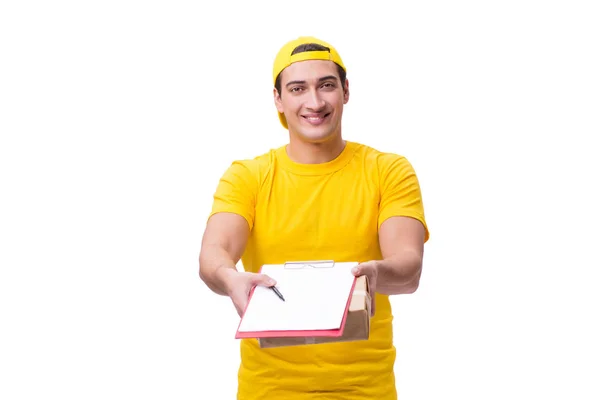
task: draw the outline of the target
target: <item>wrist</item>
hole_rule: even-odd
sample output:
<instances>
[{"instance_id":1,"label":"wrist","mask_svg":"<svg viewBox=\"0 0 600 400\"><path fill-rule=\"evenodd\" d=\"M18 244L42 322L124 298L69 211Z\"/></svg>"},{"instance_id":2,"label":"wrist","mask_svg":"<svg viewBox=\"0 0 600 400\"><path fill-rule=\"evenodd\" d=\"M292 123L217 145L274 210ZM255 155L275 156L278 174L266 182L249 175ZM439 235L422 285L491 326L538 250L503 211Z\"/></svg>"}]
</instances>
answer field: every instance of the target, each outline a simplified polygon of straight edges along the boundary
<instances>
[{"instance_id":1,"label":"wrist","mask_svg":"<svg viewBox=\"0 0 600 400\"><path fill-rule=\"evenodd\" d=\"M373 260L376 272L378 274L383 270L385 269L385 261L383 260Z\"/></svg>"}]
</instances>

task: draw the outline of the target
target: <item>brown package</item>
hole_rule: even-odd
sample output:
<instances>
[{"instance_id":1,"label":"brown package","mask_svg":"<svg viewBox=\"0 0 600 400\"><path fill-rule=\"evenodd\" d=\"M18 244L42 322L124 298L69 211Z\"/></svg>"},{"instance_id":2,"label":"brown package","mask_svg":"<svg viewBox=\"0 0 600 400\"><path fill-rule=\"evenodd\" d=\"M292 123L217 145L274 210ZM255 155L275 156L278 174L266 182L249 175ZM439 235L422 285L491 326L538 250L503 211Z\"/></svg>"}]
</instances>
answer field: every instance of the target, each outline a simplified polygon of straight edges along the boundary
<instances>
[{"instance_id":1,"label":"brown package","mask_svg":"<svg viewBox=\"0 0 600 400\"><path fill-rule=\"evenodd\" d=\"M366 340L369 338L371 305L371 296L365 275L357 278L349 308L343 335L339 337L290 337L268 338L258 338L260 348L267 348L313 344Z\"/></svg>"}]
</instances>

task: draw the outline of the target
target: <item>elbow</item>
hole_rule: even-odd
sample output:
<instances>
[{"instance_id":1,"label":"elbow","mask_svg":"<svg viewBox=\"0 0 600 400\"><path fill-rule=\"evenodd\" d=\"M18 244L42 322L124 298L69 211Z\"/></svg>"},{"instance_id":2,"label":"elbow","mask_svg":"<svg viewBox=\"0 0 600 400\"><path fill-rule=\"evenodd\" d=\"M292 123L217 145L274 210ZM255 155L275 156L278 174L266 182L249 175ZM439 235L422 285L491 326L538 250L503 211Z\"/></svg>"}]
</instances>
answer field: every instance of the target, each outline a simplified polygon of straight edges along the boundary
<instances>
[{"instance_id":1,"label":"elbow","mask_svg":"<svg viewBox=\"0 0 600 400\"><path fill-rule=\"evenodd\" d=\"M199 257L199 272L198 270L199 277L205 284L207 280L207 272L205 267L202 267L206 264L203 261L202 252Z\"/></svg>"},{"instance_id":2,"label":"elbow","mask_svg":"<svg viewBox=\"0 0 600 400\"><path fill-rule=\"evenodd\" d=\"M405 294L412 294L416 292L419 286L419 280L417 279L405 286Z\"/></svg>"},{"instance_id":3,"label":"elbow","mask_svg":"<svg viewBox=\"0 0 600 400\"><path fill-rule=\"evenodd\" d=\"M382 270L385 271L385 276L381 285L386 287L379 288L380 283L378 283L378 289L382 289L386 294L411 294L416 292L419 286L422 269L422 257L415 251L404 251L401 255L385 259L381 266Z\"/></svg>"},{"instance_id":4,"label":"elbow","mask_svg":"<svg viewBox=\"0 0 600 400\"><path fill-rule=\"evenodd\" d=\"M417 269L417 270L413 277L405 286L406 291L404 292L407 294L412 294L416 292L419 287L422 269L422 266L420 262Z\"/></svg>"}]
</instances>

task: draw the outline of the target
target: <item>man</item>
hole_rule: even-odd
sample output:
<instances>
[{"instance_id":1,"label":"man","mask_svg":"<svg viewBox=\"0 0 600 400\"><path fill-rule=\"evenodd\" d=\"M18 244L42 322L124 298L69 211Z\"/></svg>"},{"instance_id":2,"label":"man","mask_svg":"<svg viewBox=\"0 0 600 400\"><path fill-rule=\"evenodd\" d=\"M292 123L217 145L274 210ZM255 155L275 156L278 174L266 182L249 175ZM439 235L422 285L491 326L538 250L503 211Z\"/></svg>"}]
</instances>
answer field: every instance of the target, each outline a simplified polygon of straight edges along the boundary
<instances>
[{"instance_id":1,"label":"man","mask_svg":"<svg viewBox=\"0 0 600 400\"><path fill-rule=\"evenodd\" d=\"M392 315L388 295L413 293L418 287L421 271L424 244L429 237L417 177L410 163L402 156L382 152L342 138L342 111L349 98L349 84L341 57L331 45L314 37L301 37L284 45L276 57L273 70L274 100L282 125L289 131L289 144L249 160L234 161L222 177L215 192L213 207L204 235L200 255L200 277L213 292L230 297L240 317L245 308L251 288L256 285L270 286L276 283L271 278L257 273L263 264L282 264L288 261L331 259L339 262L359 261L355 276L365 275L375 293L369 340L265 349L260 349L256 340L241 340L238 398L244 400L293 399L397 399L394 374L395 350L392 338ZM241 257L245 272L238 272L235 265Z\"/></svg>"}]
</instances>

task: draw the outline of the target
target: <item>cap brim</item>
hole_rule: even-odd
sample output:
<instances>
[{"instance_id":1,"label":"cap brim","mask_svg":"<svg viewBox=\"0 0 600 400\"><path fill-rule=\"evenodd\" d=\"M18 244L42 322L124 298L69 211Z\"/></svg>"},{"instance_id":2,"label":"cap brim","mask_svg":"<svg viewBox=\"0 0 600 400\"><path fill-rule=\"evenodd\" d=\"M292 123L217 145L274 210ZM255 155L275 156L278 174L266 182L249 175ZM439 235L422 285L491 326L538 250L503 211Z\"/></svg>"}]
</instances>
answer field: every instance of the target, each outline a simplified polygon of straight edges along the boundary
<instances>
[{"instance_id":1,"label":"cap brim","mask_svg":"<svg viewBox=\"0 0 600 400\"><path fill-rule=\"evenodd\" d=\"M288 129L287 121L284 114L278 112L279 119L281 123L285 129Z\"/></svg>"}]
</instances>

